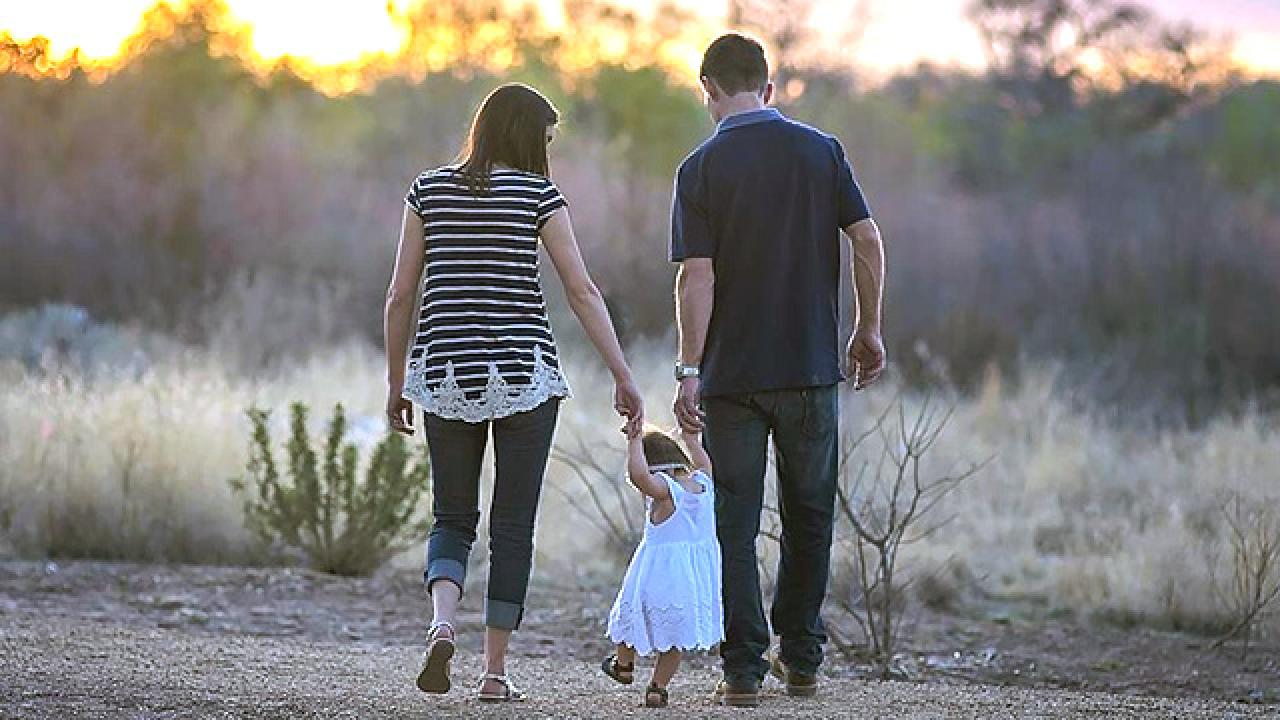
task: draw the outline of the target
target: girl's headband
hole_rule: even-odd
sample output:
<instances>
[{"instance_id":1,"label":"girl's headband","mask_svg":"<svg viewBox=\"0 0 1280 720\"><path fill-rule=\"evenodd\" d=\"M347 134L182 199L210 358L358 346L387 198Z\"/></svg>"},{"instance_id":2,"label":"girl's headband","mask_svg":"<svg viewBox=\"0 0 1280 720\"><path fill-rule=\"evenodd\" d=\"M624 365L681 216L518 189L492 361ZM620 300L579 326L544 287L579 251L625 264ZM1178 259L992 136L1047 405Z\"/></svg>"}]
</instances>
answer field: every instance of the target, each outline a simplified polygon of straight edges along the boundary
<instances>
[{"instance_id":1,"label":"girl's headband","mask_svg":"<svg viewBox=\"0 0 1280 720\"><path fill-rule=\"evenodd\" d=\"M684 470L688 470L688 466L684 463L664 463L666 464L653 465L649 466L649 471L663 471Z\"/></svg>"}]
</instances>

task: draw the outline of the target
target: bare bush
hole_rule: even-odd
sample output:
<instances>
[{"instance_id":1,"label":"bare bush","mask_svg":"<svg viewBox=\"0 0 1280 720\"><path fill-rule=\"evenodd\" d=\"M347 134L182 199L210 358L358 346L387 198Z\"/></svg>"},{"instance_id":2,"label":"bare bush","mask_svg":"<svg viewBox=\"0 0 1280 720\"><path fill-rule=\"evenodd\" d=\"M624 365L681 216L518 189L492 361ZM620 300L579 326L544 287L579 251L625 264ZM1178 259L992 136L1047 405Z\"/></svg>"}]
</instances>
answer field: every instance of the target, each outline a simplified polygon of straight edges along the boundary
<instances>
[{"instance_id":1,"label":"bare bush","mask_svg":"<svg viewBox=\"0 0 1280 720\"><path fill-rule=\"evenodd\" d=\"M929 537L945 525L949 518L937 518L934 512L940 502L981 468L976 464L957 474L927 479L920 464L946 426L951 412L938 413L927 399L911 422L902 403L891 406L862 435L842 437L837 509L847 531L837 539L844 552L837 553L845 571L853 578L855 593L833 593L833 601L858 625L866 641L866 650L881 677L889 679L907 601L906 590L916 578L902 574L899 564L901 547ZM865 451L866 441L874 435L881 440L881 447L872 460ZM837 638L836 643L848 654L857 654L852 645ZM886 425L891 413L897 416L896 429Z\"/></svg>"},{"instance_id":2,"label":"bare bush","mask_svg":"<svg viewBox=\"0 0 1280 720\"><path fill-rule=\"evenodd\" d=\"M1231 626L1211 647L1220 648L1235 639L1241 640L1241 658L1246 659L1254 629L1274 611L1280 594L1280 503L1261 501L1234 492L1221 504L1220 513L1228 532L1227 541L1229 548L1226 576L1220 575L1217 562L1210 562L1210 574L1216 595L1231 621Z\"/></svg>"},{"instance_id":3,"label":"bare bush","mask_svg":"<svg viewBox=\"0 0 1280 720\"><path fill-rule=\"evenodd\" d=\"M318 468L307 430L307 407L301 403L291 405L291 436L287 446L290 482L283 482L274 460L268 428L269 412L254 408L247 411L252 425L251 449L247 469L252 486L242 478L232 479L233 490L246 496L244 511L249 528L263 543L284 545L302 551L317 570L340 575L370 574L391 557L421 539L429 524L417 515L427 484L429 465L425 451L418 451L413 467L409 468L410 453L403 435L391 431L374 447L363 484L356 481L359 451L353 443L345 442L346 418L341 404L337 405L328 428L322 468Z\"/></svg>"},{"instance_id":4,"label":"bare bush","mask_svg":"<svg viewBox=\"0 0 1280 720\"><path fill-rule=\"evenodd\" d=\"M594 444L580 433L576 433L564 443L557 443L552 452L552 459L569 470L571 482L558 481L551 485L565 500L572 512L582 518L599 531L603 537L606 551L620 561L624 560L636 546L643 532L643 525L638 519L641 515L635 508L639 497L622 475L625 466L620 453L601 444Z\"/></svg>"}]
</instances>

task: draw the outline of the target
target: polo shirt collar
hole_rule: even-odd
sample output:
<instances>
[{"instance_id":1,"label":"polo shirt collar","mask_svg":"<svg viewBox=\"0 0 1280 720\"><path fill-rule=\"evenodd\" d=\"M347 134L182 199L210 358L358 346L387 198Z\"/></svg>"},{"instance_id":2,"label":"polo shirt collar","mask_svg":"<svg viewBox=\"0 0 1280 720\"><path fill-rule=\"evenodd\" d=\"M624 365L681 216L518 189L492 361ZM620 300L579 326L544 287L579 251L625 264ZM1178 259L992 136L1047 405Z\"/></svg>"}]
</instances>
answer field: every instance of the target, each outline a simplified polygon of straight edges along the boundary
<instances>
[{"instance_id":1,"label":"polo shirt collar","mask_svg":"<svg viewBox=\"0 0 1280 720\"><path fill-rule=\"evenodd\" d=\"M783 117L779 110L773 107L766 107L761 109L738 113L728 116L721 120L717 128L717 133L748 125L780 119Z\"/></svg>"}]
</instances>

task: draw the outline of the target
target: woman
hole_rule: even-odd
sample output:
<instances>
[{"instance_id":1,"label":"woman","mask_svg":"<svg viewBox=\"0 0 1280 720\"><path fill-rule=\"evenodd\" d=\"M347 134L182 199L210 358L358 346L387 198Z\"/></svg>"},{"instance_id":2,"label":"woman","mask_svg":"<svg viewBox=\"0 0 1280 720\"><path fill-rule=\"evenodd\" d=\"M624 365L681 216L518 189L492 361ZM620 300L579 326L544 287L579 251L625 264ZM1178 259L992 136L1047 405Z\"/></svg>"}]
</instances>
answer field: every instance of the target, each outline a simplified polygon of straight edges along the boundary
<instances>
[{"instance_id":1,"label":"woman","mask_svg":"<svg viewBox=\"0 0 1280 720\"><path fill-rule=\"evenodd\" d=\"M510 635L520 624L530 571L535 514L560 401L570 393L561 370L539 282L537 245L541 239L566 290L569 305L615 378L615 410L627 419L628 434L638 433L643 423L642 402L611 323L602 296L588 275L578 248L564 198L548 177L548 151L559 115L548 100L530 87L513 83L496 89L481 103L458 163L422 173L408 190L394 275L389 288L384 318L389 387L386 411L393 429L412 434L412 402L421 405L432 468L434 526L428 538L425 581L434 611L419 686L424 692L443 693L450 688L448 666L457 639L454 620L479 519L478 484L488 434L492 426L496 471L489 519L491 562L485 609L485 673L478 692L482 701L507 701L524 699L506 675L505 656ZM424 267L426 278L411 348L409 335Z\"/></svg>"}]
</instances>

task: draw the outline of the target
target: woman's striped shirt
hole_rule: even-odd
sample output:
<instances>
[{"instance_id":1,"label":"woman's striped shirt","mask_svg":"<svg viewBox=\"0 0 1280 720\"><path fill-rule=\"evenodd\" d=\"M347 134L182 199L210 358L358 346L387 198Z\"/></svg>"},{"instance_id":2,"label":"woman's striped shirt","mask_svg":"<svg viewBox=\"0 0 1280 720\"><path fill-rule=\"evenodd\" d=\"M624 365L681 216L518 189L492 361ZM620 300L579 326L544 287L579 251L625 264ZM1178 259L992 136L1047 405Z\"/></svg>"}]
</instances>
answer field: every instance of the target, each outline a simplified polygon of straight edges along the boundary
<instances>
[{"instance_id":1,"label":"woman's striped shirt","mask_svg":"<svg viewBox=\"0 0 1280 720\"><path fill-rule=\"evenodd\" d=\"M567 203L557 188L546 176L498 168L490 174L488 187L475 193L453 165L419 174L409 189L404 202L424 221L425 263L421 310L408 362L404 395L429 413L443 418L479 422L533 409L551 397L568 397L569 390L561 372L539 279L538 253L539 231L552 214Z\"/></svg>"}]
</instances>

